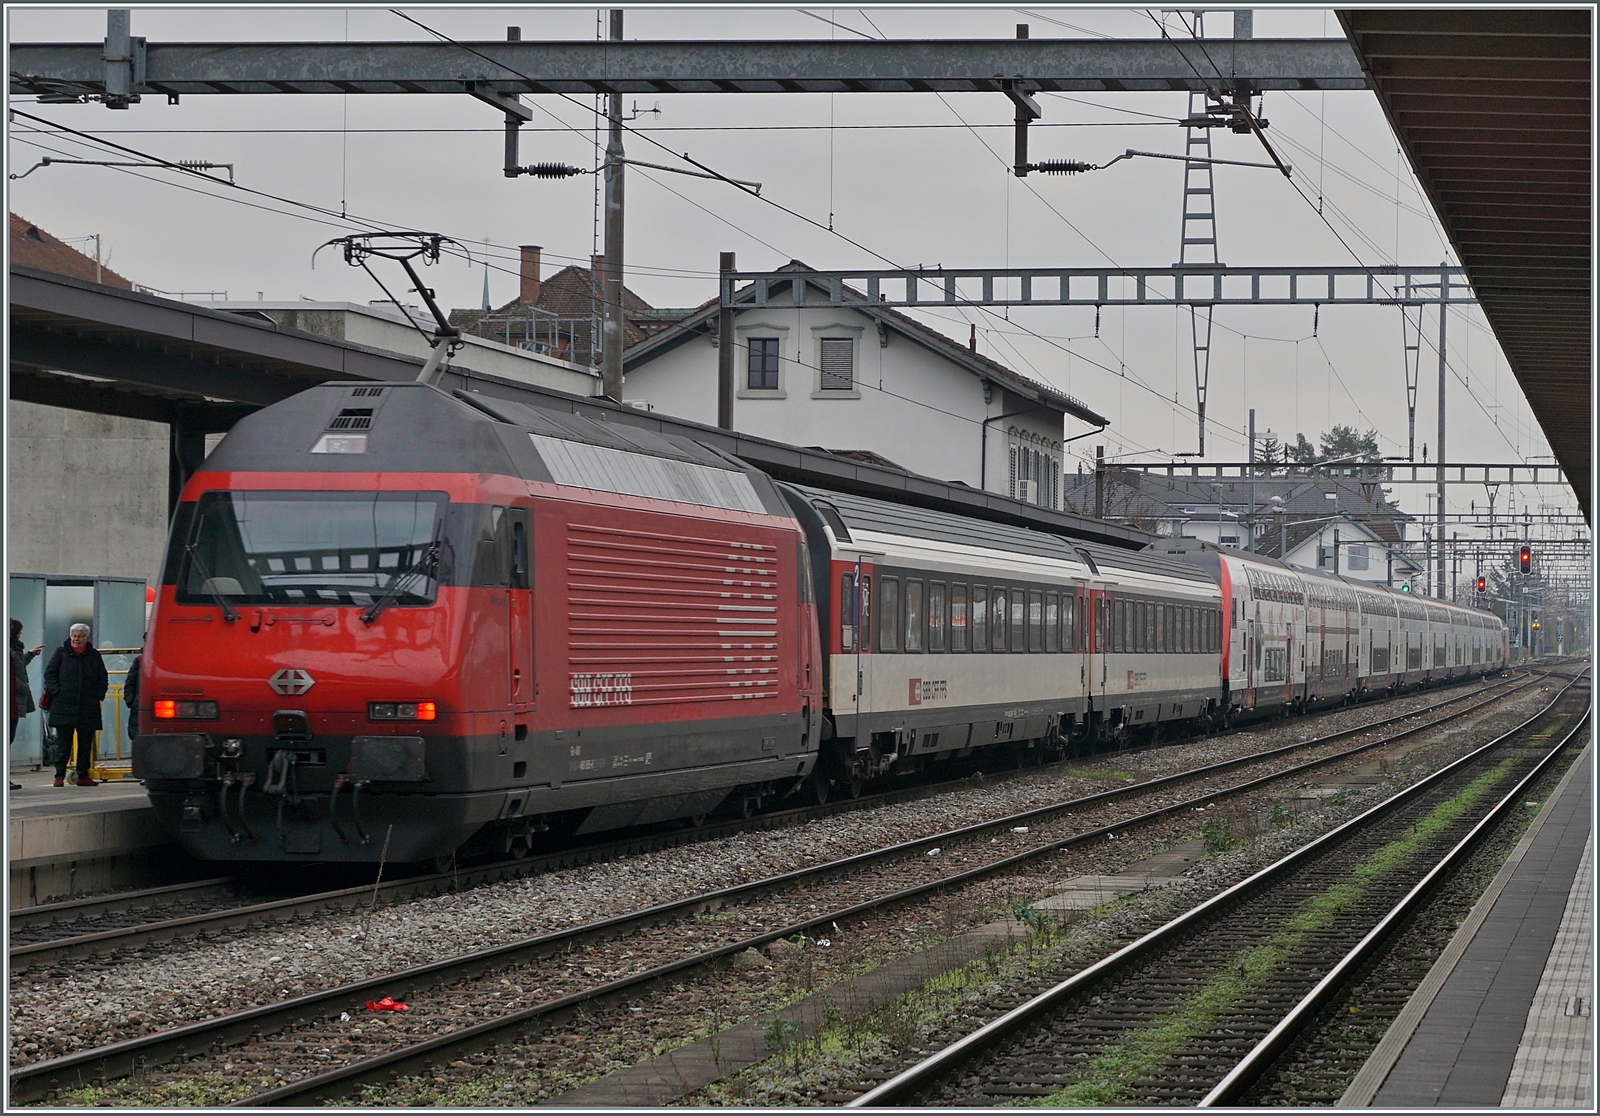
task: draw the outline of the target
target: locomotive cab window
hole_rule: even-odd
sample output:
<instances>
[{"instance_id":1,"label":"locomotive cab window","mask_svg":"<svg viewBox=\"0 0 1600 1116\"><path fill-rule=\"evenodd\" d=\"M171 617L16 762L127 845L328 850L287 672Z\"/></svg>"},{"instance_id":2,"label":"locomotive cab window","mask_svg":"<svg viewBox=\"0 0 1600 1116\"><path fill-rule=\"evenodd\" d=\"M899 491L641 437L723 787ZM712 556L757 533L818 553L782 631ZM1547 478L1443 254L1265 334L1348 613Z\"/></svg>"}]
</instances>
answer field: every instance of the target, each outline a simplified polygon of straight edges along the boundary
<instances>
[{"instance_id":1,"label":"locomotive cab window","mask_svg":"<svg viewBox=\"0 0 1600 1116\"><path fill-rule=\"evenodd\" d=\"M443 537L448 498L444 492L344 492L212 491L201 495L174 576L179 604L215 605L219 596L238 605L371 605L384 597L395 606L432 604L450 551Z\"/></svg>"}]
</instances>

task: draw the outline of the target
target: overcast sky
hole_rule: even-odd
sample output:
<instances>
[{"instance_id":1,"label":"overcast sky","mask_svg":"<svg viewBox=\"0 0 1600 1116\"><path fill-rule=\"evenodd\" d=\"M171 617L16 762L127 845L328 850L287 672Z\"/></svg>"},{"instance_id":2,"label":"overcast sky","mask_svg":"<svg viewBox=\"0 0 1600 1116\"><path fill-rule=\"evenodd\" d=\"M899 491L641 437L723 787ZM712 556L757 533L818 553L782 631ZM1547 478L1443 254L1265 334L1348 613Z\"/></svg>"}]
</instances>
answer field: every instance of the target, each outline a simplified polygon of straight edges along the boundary
<instances>
[{"instance_id":1,"label":"overcast sky","mask_svg":"<svg viewBox=\"0 0 1600 1116\"><path fill-rule=\"evenodd\" d=\"M818 222L811 225L724 184L630 167L627 173L627 285L654 306L694 306L713 296L718 252L736 251L741 269L771 269L796 258L818 269L908 265L1168 266L1179 258L1182 163L1137 158L1090 175L1017 179L1010 174L1012 105L1000 94L630 96L646 110L631 126L731 177L763 182L762 195ZM163 158L233 163L239 184L396 227L430 229L489 248L491 297L497 306L516 295L516 244L542 244L547 272L597 251L593 176L554 181L503 178L501 116L468 96L186 96L178 107L154 96L122 113L95 106L16 106ZM225 291L230 298L366 300L382 297L365 274L314 248L354 227L303 209L198 184L177 173L52 165L10 185L10 209L64 239L100 233L112 268L138 283L168 292ZM1221 166L1215 169L1219 255L1229 265L1435 264L1453 258L1370 92L1266 93L1267 134L1294 172L1295 187L1274 171ZM1256 408L1258 428L1313 440L1336 423L1376 429L1384 454L1405 454L1407 437L1400 311L1388 307L1308 308L1223 308L1215 314L1207 445L1212 460L1242 460L1247 408ZM1186 317L1172 307L1103 310L1097 339L1093 309L941 310L922 317L964 343L975 323L984 354L1071 393L1113 420L1105 435L1067 447L1089 458L1101 440L1110 454L1148 460L1195 449L1194 384ZM1014 38L1016 23L1029 23L1032 37L1160 37L1147 12L1035 8L728 9L627 8L624 36L639 39ZM1448 459L1462 461L1548 460L1549 450L1480 312L1453 310L1449 324ZM1039 95L1045 116L1032 130L1030 157L1103 161L1129 148L1181 154L1186 93ZM156 41L424 39L424 32L386 9L134 9L132 32ZM501 40L512 23L530 40L593 40L600 29L595 8L404 9L452 39ZM536 116L523 133L522 160L595 165L593 98L526 97ZM105 9L9 9L9 41L100 41ZM46 155L126 159L14 120L8 154L14 174ZM1331 11L1257 10L1256 38L1340 36ZM1426 317L1416 439L1436 455L1437 316ZM453 260L429 272L445 306L479 306L484 271ZM1215 130L1214 157L1264 161L1257 139ZM628 157L670 164L669 152L638 135L627 139ZM1452 489L1451 510L1485 502L1481 488ZM1572 504L1571 497L1528 488L1520 501ZM1396 490L1408 511L1428 510L1421 489ZM1206 34L1230 37L1231 17L1213 12Z\"/></svg>"}]
</instances>

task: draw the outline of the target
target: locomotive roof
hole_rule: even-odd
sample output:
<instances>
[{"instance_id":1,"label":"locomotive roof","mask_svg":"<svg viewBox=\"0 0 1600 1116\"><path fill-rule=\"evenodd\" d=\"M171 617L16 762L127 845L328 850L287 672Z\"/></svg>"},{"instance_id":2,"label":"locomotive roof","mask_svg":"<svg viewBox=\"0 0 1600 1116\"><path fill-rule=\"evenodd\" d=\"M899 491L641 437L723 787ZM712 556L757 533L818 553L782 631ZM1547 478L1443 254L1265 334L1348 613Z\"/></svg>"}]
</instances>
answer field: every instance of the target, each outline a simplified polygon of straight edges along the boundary
<instances>
[{"instance_id":1,"label":"locomotive roof","mask_svg":"<svg viewBox=\"0 0 1600 1116\"><path fill-rule=\"evenodd\" d=\"M510 475L530 480L790 518L790 513L770 479L760 471L693 440L463 392L412 383L329 382L305 391L242 419L205 462L206 471L347 472L438 472Z\"/></svg>"}]
</instances>

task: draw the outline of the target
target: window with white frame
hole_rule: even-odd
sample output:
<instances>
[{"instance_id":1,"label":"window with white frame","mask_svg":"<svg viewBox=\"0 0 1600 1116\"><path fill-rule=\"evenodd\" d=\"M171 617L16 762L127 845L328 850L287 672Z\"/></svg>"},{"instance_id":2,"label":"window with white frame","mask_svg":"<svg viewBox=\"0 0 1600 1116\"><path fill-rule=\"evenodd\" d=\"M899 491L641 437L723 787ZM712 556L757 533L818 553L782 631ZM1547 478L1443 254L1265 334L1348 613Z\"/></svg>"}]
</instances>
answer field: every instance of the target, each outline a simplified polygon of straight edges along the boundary
<instances>
[{"instance_id":1,"label":"window with white frame","mask_svg":"<svg viewBox=\"0 0 1600 1116\"><path fill-rule=\"evenodd\" d=\"M1014 499L1036 506L1055 509L1060 506L1061 473L1060 444L1014 427L1010 429L1011 441L1009 448L1009 495Z\"/></svg>"},{"instance_id":2,"label":"window with white frame","mask_svg":"<svg viewBox=\"0 0 1600 1116\"><path fill-rule=\"evenodd\" d=\"M855 388L854 367L855 339L847 337L824 337L819 339L819 361L820 367L819 390L825 392L853 392Z\"/></svg>"},{"instance_id":3,"label":"window with white frame","mask_svg":"<svg viewBox=\"0 0 1600 1116\"><path fill-rule=\"evenodd\" d=\"M775 337L750 337L748 341L748 352L747 389L754 391L776 391L779 387L780 339Z\"/></svg>"}]
</instances>

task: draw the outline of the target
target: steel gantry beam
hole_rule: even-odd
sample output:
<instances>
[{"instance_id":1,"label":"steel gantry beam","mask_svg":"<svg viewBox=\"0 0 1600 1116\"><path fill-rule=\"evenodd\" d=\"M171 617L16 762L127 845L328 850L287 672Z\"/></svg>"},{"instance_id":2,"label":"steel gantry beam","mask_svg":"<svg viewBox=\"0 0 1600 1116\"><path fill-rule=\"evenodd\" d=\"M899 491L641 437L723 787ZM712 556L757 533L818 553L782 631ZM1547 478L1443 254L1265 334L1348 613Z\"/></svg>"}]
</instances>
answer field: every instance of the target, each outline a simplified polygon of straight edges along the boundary
<instances>
[{"instance_id":1,"label":"steel gantry beam","mask_svg":"<svg viewBox=\"0 0 1600 1116\"><path fill-rule=\"evenodd\" d=\"M1025 80L1033 91L1104 92L1193 90L1244 85L1257 90L1363 90L1371 87L1346 39L1092 40L1088 39L695 41L278 42L152 43L123 34L126 52L109 51L104 43L13 43L10 47L10 92L60 98L242 94L472 94L485 82L501 93L562 94L1008 92Z\"/></svg>"},{"instance_id":2,"label":"steel gantry beam","mask_svg":"<svg viewBox=\"0 0 1600 1116\"><path fill-rule=\"evenodd\" d=\"M1464 484L1568 485L1560 465L1517 463L1386 463L1361 466L1358 474L1347 465L1323 467L1313 464L1268 465L1258 462L1186 462L1118 463L1117 469L1170 477L1211 480L1266 480L1320 477L1380 485L1397 484L1456 485Z\"/></svg>"},{"instance_id":3,"label":"steel gantry beam","mask_svg":"<svg viewBox=\"0 0 1600 1116\"><path fill-rule=\"evenodd\" d=\"M721 306L736 309L795 306L798 297L805 305L907 307L942 305L994 306L1285 305L1470 305L1475 301L1460 267L1425 266L1231 267L1226 265L1198 264L1147 268L1031 268L730 272L722 277ZM748 285L754 302L737 296Z\"/></svg>"}]
</instances>

